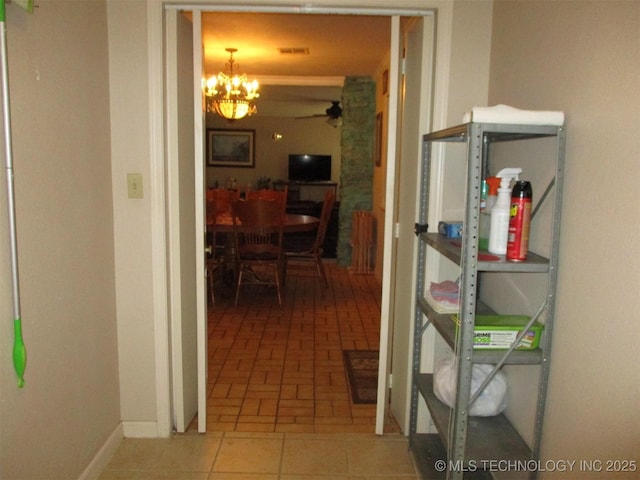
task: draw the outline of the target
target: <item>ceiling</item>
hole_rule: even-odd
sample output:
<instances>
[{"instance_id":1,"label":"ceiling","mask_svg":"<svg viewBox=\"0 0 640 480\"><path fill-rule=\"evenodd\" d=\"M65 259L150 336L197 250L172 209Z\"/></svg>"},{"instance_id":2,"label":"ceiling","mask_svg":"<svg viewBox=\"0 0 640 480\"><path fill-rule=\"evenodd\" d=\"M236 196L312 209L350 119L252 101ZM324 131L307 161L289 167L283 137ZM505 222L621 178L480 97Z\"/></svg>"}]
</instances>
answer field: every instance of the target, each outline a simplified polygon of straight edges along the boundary
<instances>
[{"instance_id":1,"label":"ceiling","mask_svg":"<svg viewBox=\"0 0 640 480\"><path fill-rule=\"evenodd\" d=\"M330 105L331 100L341 100L341 86L344 76L372 76L389 52L390 26L390 17L352 15L202 12L205 75L209 77L223 70L230 57L225 48L237 48L234 58L239 73L246 73L250 79L257 78L261 85L260 90L261 95L257 103L259 115L302 116L323 113ZM281 53L282 48L297 53Z\"/></svg>"}]
</instances>

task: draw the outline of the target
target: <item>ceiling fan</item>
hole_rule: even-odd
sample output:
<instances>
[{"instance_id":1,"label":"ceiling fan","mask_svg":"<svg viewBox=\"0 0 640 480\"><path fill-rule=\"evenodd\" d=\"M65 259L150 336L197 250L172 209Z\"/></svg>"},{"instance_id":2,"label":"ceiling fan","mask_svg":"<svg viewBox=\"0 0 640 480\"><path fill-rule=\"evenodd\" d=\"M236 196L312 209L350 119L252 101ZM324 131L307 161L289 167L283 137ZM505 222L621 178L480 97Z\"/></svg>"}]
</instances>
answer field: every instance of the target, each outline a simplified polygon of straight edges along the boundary
<instances>
[{"instance_id":1,"label":"ceiling fan","mask_svg":"<svg viewBox=\"0 0 640 480\"><path fill-rule=\"evenodd\" d=\"M325 110L325 114L317 114L308 116L298 117L295 118L298 119L319 118L326 117L327 119L327 123L335 127L339 126L341 124L342 114L342 108L340 105L340 101L331 101L331 106Z\"/></svg>"}]
</instances>

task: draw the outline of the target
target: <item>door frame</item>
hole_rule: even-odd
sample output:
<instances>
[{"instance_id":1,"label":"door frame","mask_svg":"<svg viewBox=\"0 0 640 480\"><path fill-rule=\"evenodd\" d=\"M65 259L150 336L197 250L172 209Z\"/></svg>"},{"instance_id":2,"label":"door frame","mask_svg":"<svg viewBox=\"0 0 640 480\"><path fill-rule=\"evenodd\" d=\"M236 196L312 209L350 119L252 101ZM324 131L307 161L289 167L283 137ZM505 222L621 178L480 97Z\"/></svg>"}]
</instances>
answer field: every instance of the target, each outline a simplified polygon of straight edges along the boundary
<instances>
[{"instance_id":1,"label":"door frame","mask_svg":"<svg viewBox=\"0 0 640 480\"><path fill-rule=\"evenodd\" d=\"M446 126L449 71L453 6L448 2L430 0L420 8L396 6L392 8L350 7L341 7L307 4L303 6L271 5L259 6L248 4L209 4L195 5L180 1L164 2L147 1L147 18L150 126L152 239L153 250L152 267L154 272L153 283L157 426L158 436L165 437L170 435L172 428L170 337L168 309L169 294L166 261L168 255L165 188L167 173L165 169L165 152L164 81L165 61L163 49L164 39L164 9L185 9L205 11L226 11L264 13L317 13L396 16L415 16L436 15L436 37L435 70L433 86L433 128L441 128ZM395 179L395 174L389 177L387 171L385 226L392 226L391 231L385 233L385 246L396 230L393 220L389 219L396 207L395 184L388 184ZM383 293L389 297L383 311L388 315L392 314L390 307L395 301L396 294L391 289L388 269L395 259L389 258L382 261L387 268L383 271ZM385 361L386 374L379 377L378 401L382 392L383 413L386 408L389 376L389 361ZM390 98L389 125L397 125L397 105L399 99L397 95ZM381 434L384 417L378 408L375 433ZM395 145L397 132L387 128L388 145ZM439 155L435 151L434 161L439 162ZM383 344L381 331L381 348L387 348ZM383 341L388 342L388 331ZM412 352L406 352L410 359ZM396 108L392 110L395 101Z\"/></svg>"},{"instance_id":2,"label":"door frame","mask_svg":"<svg viewBox=\"0 0 640 480\"><path fill-rule=\"evenodd\" d=\"M169 302L171 382L172 388L172 429L183 434L196 414L198 432L206 433L207 383L207 302L205 286L205 206L204 113L201 108L202 100L201 80L203 72L202 61L203 56L200 11L195 10L190 23L175 10L168 10L165 14L166 49L165 64L166 97L165 101L166 123L167 221ZM179 38L189 44L175 49ZM180 82L180 70L186 78ZM192 112L191 118L181 113ZM185 211L190 213L183 217Z\"/></svg>"}]
</instances>

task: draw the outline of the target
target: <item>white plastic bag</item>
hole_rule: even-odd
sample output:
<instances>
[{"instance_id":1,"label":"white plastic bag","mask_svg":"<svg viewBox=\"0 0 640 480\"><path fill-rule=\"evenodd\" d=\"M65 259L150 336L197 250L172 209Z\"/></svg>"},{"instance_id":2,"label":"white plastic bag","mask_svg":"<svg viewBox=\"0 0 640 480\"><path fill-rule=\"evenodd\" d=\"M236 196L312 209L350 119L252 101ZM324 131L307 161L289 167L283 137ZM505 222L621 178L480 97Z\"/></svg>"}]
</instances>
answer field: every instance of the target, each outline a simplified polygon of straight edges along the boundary
<instances>
[{"instance_id":1,"label":"white plastic bag","mask_svg":"<svg viewBox=\"0 0 640 480\"><path fill-rule=\"evenodd\" d=\"M493 378L473 404L468 415L475 416L492 416L497 415L504 411L507 405L506 393L507 389L506 377L500 370ZM453 359L447 359L438 365L433 376L434 392L437 398L448 406L453 408L456 391L456 377L457 369ZM471 395L472 397L493 369L493 365L479 364L474 364L472 368Z\"/></svg>"}]
</instances>

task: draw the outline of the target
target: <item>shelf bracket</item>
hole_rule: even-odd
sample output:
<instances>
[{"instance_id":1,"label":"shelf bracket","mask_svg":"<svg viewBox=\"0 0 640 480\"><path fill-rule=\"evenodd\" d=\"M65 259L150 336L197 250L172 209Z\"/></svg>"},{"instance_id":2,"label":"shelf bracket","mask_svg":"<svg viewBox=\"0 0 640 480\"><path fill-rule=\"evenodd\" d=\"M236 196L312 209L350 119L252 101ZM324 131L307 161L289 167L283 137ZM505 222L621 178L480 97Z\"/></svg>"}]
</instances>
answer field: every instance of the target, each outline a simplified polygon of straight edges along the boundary
<instances>
[{"instance_id":1,"label":"shelf bracket","mask_svg":"<svg viewBox=\"0 0 640 480\"><path fill-rule=\"evenodd\" d=\"M415 223L414 231L416 235L417 236L418 236L423 233L427 233L428 229L428 224L426 223L422 224L418 223Z\"/></svg>"},{"instance_id":2,"label":"shelf bracket","mask_svg":"<svg viewBox=\"0 0 640 480\"><path fill-rule=\"evenodd\" d=\"M555 176L554 176L549 183L543 193L536 205L531 214L531 215L532 220L535 216L535 215L544 202L546 198L555 184Z\"/></svg>"},{"instance_id":3,"label":"shelf bracket","mask_svg":"<svg viewBox=\"0 0 640 480\"><path fill-rule=\"evenodd\" d=\"M426 331L431 324L431 322L427 317L427 319L421 327L420 330L420 335L422 336Z\"/></svg>"}]
</instances>

